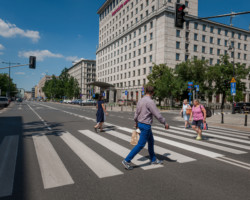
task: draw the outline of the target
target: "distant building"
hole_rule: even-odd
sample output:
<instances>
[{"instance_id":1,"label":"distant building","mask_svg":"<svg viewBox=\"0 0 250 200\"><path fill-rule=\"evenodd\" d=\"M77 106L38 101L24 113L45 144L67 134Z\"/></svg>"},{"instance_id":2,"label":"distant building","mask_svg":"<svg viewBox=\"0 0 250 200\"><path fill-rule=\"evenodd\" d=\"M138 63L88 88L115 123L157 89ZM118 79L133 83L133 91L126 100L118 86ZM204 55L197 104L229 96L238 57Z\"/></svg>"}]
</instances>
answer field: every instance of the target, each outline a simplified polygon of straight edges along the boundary
<instances>
[{"instance_id":1,"label":"distant building","mask_svg":"<svg viewBox=\"0 0 250 200\"><path fill-rule=\"evenodd\" d=\"M22 88L18 88L17 91L16 98L20 98L24 99L25 95L25 90Z\"/></svg>"},{"instance_id":2,"label":"distant building","mask_svg":"<svg viewBox=\"0 0 250 200\"><path fill-rule=\"evenodd\" d=\"M44 93L42 88L43 88L46 82L47 81L52 79L52 76L45 75L39 82L37 86L37 94L36 98L42 99L46 98L45 94Z\"/></svg>"},{"instance_id":3,"label":"distant building","mask_svg":"<svg viewBox=\"0 0 250 200\"><path fill-rule=\"evenodd\" d=\"M96 81L96 61L94 60L87 60L83 59L75 63L71 68L70 67L68 72L70 76L74 77L78 82L81 89L81 93L82 99L90 99L92 96L94 91L93 91L91 86L86 84L88 83Z\"/></svg>"},{"instance_id":4,"label":"distant building","mask_svg":"<svg viewBox=\"0 0 250 200\"><path fill-rule=\"evenodd\" d=\"M24 95L24 99L30 100L32 97L32 92L30 91L25 91Z\"/></svg>"},{"instance_id":5,"label":"distant building","mask_svg":"<svg viewBox=\"0 0 250 200\"><path fill-rule=\"evenodd\" d=\"M36 86L32 88L32 98L35 99L36 93Z\"/></svg>"}]
</instances>

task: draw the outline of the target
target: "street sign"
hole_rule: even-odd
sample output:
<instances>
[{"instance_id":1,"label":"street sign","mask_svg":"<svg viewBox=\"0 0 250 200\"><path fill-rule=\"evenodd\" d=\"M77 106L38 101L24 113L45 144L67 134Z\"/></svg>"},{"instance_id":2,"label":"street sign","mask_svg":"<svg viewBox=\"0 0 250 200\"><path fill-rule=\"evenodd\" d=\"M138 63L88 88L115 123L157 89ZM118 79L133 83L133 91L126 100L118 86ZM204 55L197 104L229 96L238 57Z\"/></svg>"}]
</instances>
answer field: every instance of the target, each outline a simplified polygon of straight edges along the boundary
<instances>
[{"instance_id":1,"label":"street sign","mask_svg":"<svg viewBox=\"0 0 250 200\"><path fill-rule=\"evenodd\" d=\"M126 97L128 95L128 91L126 89L125 93Z\"/></svg>"},{"instance_id":2,"label":"street sign","mask_svg":"<svg viewBox=\"0 0 250 200\"><path fill-rule=\"evenodd\" d=\"M142 91L144 91L144 87L142 87Z\"/></svg>"},{"instance_id":3,"label":"street sign","mask_svg":"<svg viewBox=\"0 0 250 200\"><path fill-rule=\"evenodd\" d=\"M93 98L95 98L95 94L93 94Z\"/></svg>"},{"instance_id":4,"label":"street sign","mask_svg":"<svg viewBox=\"0 0 250 200\"><path fill-rule=\"evenodd\" d=\"M192 89L192 86L188 86L188 89Z\"/></svg>"},{"instance_id":5,"label":"street sign","mask_svg":"<svg viewBox=\"0 0 250 200\"><path fill-rule=\"evenodd\" d=\"M192 96L192 93L188 93L189 96Z\"/></svg>"},{"instance_id":6,"label":"street sign","mask_svg":"<svg viewBox=\"0 0 250 200\"><path fill-rule=\"evenodd\" d=\"M234 77L233 77L231 81L231 83L236 83L236 81Z\"/></svg>"},{"instance_id":7,"label":"street sign","mask_svg":"<svg viewBox=\"0 0 250 200\"><path fill-rule=\"evenodd\" d=\"M105 92L103 92L103 97L105 97Z\"/></svg>"},{"instance_id":8,"label":"street sign","mask_svg":"<svg viewBox=\"0 0 250 200\"><path fill-rule=\"evenodd\" d=\"M145 93L144 92L143 90L142 93L143 97Z\"/></svg>"},{"instance_id":9,"label":"street sign","mask_svg":"<svg viewBox=\"0 0 250 200\"><path fill-rule=\"evenodd\" d=\"M196 91L199 92L199 85L196 85Z\"/></svg>"},{"instance_id":10,"label":"street sign","mask_svg":"<svg viewBox=\"0 0 250 200\"><path fill-rule=\"evenodd\" d=\"M193 82L188 82L188 86L193 86Z\"/></svg>"},{"instance_id":11,"label":"street sign","mask_svg":"<svg viewBox=\"0 0 250 200\"><path fill-rule=\"evenodd\" d=\"M231 82L231 95L234 96L236 95L236 82Z\"/></svg>"}]
</instances>

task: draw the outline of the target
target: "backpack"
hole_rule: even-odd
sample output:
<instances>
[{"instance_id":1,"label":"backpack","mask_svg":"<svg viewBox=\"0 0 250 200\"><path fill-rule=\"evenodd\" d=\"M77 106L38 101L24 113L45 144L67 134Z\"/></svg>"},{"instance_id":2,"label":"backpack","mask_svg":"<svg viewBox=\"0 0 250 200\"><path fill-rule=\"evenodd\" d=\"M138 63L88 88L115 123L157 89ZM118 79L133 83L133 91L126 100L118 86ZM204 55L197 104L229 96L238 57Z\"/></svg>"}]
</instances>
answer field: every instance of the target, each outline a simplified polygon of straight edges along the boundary
<instances>
[{"instance_id":1,"label":"backpack","mask_svg":"<svg viewBox=\"0 0 250 200\"><path fill-rule=\"evenodd\" d=\"M211 109L209 107L204 107L206 111L206 118L208 118L212 116L212 112ZM200 108L202 112L201 105L200 105ZM202 113L203 113L203 112ZM203 114L204 115L204 114Z\"/></svg>"}]
</instances>

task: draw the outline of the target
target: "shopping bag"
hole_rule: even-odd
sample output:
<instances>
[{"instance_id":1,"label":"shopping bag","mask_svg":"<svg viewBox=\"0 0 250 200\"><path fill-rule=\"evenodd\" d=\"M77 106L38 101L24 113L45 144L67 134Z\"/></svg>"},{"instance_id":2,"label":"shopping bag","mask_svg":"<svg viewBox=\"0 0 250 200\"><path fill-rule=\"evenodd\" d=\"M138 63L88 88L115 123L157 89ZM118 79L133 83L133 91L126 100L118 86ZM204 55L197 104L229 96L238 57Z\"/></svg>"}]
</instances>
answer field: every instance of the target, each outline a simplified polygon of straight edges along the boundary
<instances>
[{"instance_id":1,"label":"shopping bag","mask_svg":"<svg viewBox=\"0 0 250 200\"><path fill-rule=\"evenodd\" d=\"M132 132L131 140L130 144L133 145L137 145L138 143L139 137L139 133L135 130L133 131Z\"/></svg>"},{"instance_id":2,"label":"shopping bag","mask_svg":"<svg viewBox=\"0 0 250 200\"><path fill-rule=\"evenodd\" d=\"M207 123L203 123L203 130L208 130L208 126Z\"/></svg>"},{"instance_id":3,"label":"shopping bag","mask_svg":"<svg viewBox=\"0 0 250 200\"><path fill-rule=\"evenodd\" d=\"M186 115L190 115L192 111L192 109L186 109Z\"/></svg>"}]
</instances>

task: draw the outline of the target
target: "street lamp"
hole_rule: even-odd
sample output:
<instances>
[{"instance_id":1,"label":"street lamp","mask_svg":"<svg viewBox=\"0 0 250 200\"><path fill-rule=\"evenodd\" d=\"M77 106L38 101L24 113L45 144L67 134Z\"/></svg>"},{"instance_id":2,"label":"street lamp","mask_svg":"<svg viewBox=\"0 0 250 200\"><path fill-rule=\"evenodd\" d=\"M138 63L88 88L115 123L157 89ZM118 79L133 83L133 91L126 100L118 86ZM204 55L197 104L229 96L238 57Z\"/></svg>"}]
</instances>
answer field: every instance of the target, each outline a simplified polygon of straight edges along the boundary
<instances>
[{"instance_id":1,"label":"street lamp","mask_svg":"<svg viewBox=\"0 0 250 200\"><path fill-rule=\"evenodd\" d=\"M9 83L8 96L10 99L11 95L11 74L10 76L11 73L10 68L11 70L11 65L15 64L19 65L21 63L13 63L9 61L10 62L2 62L2 64L8 64L9 65L8 69L9 67Z\"/></svg>"}]
</instances>

